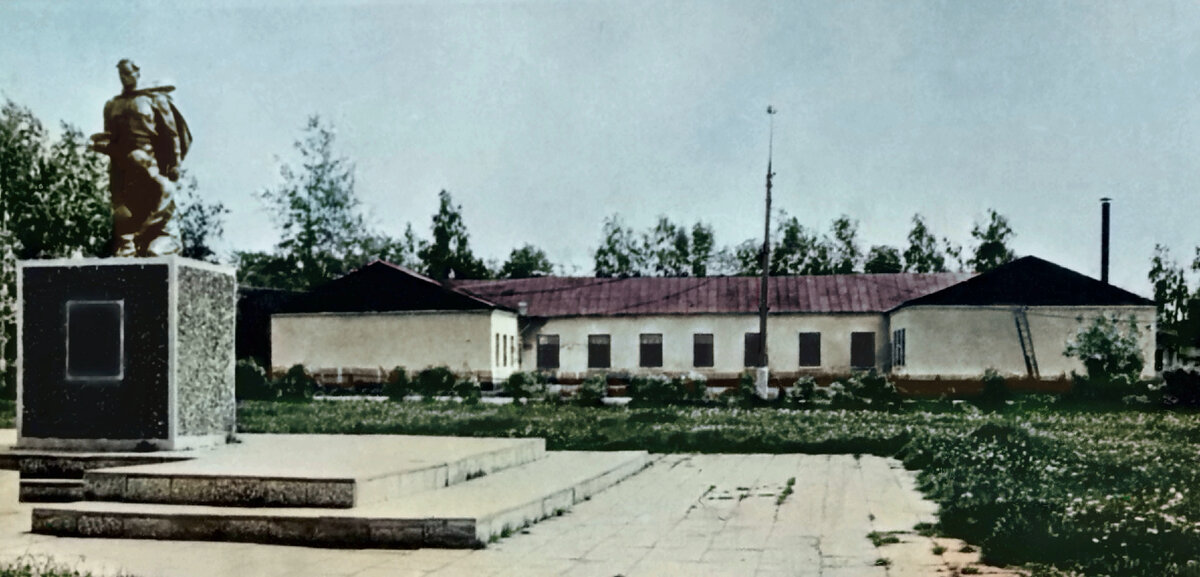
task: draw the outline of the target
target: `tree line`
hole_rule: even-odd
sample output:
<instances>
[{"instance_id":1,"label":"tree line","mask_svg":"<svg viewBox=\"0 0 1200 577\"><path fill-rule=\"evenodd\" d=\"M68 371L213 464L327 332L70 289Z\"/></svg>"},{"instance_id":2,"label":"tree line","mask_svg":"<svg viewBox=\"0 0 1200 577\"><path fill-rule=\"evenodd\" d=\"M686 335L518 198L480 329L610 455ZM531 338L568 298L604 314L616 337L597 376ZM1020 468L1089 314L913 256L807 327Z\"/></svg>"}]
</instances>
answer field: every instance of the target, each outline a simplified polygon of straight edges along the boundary
<instances>
[{"instance_id":1,"label":"tree line","mask_svg":"<svg viewBox=\"0 0 1200 577\"><path fill-rule=\"evenodd\" d=\"M939 239L931 232L921 214L914 214L904 250L888 245L873 245L864 253L858 238L858 222L845 215L835 218L826 234L803 226L798 219L781 210L777 214L768 263L770 275L821 275L865 273L872 274L909 272L920 273L963 271L985 272L1013 260L1015 255L1008 245L1014 234L1005 217L989 209L986 222L975 224L970 234L975 243L970 256L964 259L962 248L944 237ZM762 239L749 239L730 247L717 247L711 226L698 222L689 228L661 215L653 226L639 234L626 224L618 213L604 220L600 245L594 253L594 274L600 277L762 275Z\"/></svg>"}]
</instances>

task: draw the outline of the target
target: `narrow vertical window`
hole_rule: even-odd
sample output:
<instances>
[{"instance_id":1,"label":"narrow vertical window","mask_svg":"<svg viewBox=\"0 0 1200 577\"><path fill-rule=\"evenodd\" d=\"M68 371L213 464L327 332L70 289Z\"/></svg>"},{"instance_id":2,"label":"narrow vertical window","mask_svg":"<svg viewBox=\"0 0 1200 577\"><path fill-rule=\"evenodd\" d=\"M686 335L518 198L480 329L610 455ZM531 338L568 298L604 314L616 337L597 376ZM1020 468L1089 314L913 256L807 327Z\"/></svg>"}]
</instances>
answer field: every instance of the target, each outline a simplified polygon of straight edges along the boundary
<instances>
[{"instance_id":1,"label":"narrow vertical window","mask_svg":"<svg viewBox=\"0 0 1200 577\"><path fill-rule=\"evenodd\" d=\"M662 342L662 334L640 334L640 359L639 366L644 367L660 367L663 365Z\"/></svg>"},{"instance_id":2,"label":"narrow vertical window","mask_svg":"<svg viewBox=\"0 0 1200 577\"><path fill-rule=\"evenodd\" d=\"M588 335L588 368L611 368L611 339L610 335L604 334Z\"/></svg>"},{"instance_id":3,"label":"narrow vertical window","mask_svg":"<svg viewBox=\"0 0 1200 577\"><path fill-rule=\"evenodd\" d=\"M893 332L893 366L904 366L906 362L906 329L899 329Z\"/></svg>"},{"instance_id":4,"label":"narrow vertical window","mask_svg":"<svg viewBox=\"0 0 1200 577\"><path fill-rule=\"evenodd\" d=\"M761 361L760 340L758 332L747 332L744 336L744 367L758 367Z\"/></svg>"},{"instance_id":5,"label":"narrow vertical window","mask_svg":"<svg viewBox=\"0 0 1200 577\"><path fill-rule=\"evenodd\" d=\"M818 332L801 332L799 335L799 367L817 367L821 366L821 334Z\"/></svg>"},{"instance_id":6,"label":"narrow vertical window","mask_svg":"<svg viewBox=\"0 0 1200 577\"><path fill-rule=\"evenodd\" d=\"M875 332L853 332L851 335L851 359L850 363L852 368L873 368L875 365Z\"/></svg>"},{"instance_id":7,"label":"narrow vertical window","mask_svg":"<svg viewBox=\"0 0 1200 577\"><path fill-rule=\"evenodd\" d=\"M714 341L712 333L694 333L693 356L693 367L714 367Z\"/></svg>"},{"instance_id":8,"label":"narrow vertical window","mask_svg":"<svg viewBox=\"0 0 1200 577\"><path fill-rule=\"evenodd\" d=\"M539 334L537 337L537 368L542 369L550 369L559 367L559 335L555 334Z\"/></svg>"}]
</instances>

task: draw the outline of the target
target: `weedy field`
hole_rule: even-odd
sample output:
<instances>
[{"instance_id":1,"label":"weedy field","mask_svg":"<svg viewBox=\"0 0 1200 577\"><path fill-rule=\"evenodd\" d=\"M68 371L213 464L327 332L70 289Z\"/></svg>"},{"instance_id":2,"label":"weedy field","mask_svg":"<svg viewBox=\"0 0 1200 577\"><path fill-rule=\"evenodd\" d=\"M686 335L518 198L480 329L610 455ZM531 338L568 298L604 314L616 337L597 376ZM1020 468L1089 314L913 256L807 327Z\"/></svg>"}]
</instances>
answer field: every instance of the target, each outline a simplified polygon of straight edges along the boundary
<instances>
[{"instance_id":1,"label":"weedy field","mask_svg":"<svg viewBox=\"0 0 1200 577\"><path fill-rule=\"evenodd\" d=\"M910 403L891 411L673 406L652 408L584 407L546 403L507 405L349 401L298 403L250 401L239 404L239 430L251 433L415 434L468 436L545 437L551 450L610 450L639 448L659 452L862 453L896 457L918 472L922 490L941 506L939 533L981 545L986 563L1032 567L1039 574L1080 573L1091 576L1200 576L1200 413L1179 411L1139 410L1019 403L997 412L983 412L966 403Z\"/></svg>"}]
</instances>

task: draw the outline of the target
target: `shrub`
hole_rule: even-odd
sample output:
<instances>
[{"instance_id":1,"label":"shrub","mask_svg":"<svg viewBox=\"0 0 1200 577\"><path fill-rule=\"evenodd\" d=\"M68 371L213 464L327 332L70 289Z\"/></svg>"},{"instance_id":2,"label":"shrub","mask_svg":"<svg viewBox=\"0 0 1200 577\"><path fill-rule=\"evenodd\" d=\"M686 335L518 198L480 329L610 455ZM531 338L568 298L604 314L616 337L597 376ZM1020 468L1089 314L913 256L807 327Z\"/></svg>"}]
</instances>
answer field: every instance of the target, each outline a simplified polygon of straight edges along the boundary
<instances>
[{"instance_id":1,"label":"shrub","mask_svg":"<svg viewBox=\"0 0 1200 577\"><path fill-rule=\"evenodd\" d=\"M540 393L544 386L546 380L545 377L537 373L521 372L514 372L505 381L503 387L505 393L509 396L515 399L526 399L531 398Z\"/></svg>"},{"instance_id":2,"label":"shrub","mask_svg":"<svg viewBox=\"0 0 1200 577\"><path fill-rule=\"evenodd\" d=\"M792 387L788 388L785 392L781 390L781 396L785 405L796 407L809 405L815 400L817 393L817 387L815 379L810 376L802 376L797 379Z\"/></svg>"},{"instance_id":3,"label":"shrub","mask_svg":"<svg viewBox=\"0 0 1200 577\"><path fill-rule=\"evenodd\" d=\"M269 400L275 398L275 391L272 387L265 369L252 358L237 360L235 371L235 395L236 399L253 400Z\"/></svg>"},{"instance_id":4,"label":"shrub","mask_svg":"<svg viewBox=\"0 0 1200 577\"><path fill-rule=\"evenodd\" d=\"M302 364L295 364L287 372L274 382L275 395L279 400L288 401L303 402L312 400L316 387L316 382Z\"/></svg>"},{"instance_id":5,"label":"shrub","mask_svg":"<svg viewBox=\"0 0 1200 577\"><path fill-rule=\"evenodd\" d=\"M383 394L393 401L401 401L408 394L412 391L412 383L405 368L397 366L390 371L383 387Z\"/></svg>"},{"instance_id":6,"label":"shrub","mask_svg":"<svg viewBox=\"0 0 1200 577\"><path fill-rule=\"evenodd\" d=\"M1134 387L1144 366L1140 345L1139 333L1134 316L1128 317L1126 329L1122 330L1120 321L1115 314L1110 318L1101 314L1089 325L1078 330L1074 338L1066 343L1064 356L1081 360L1086 370L1086 377L1073 372L1072 396L1085 399L1116 400L1130 394L1135 394Z\"/></svg>"},{"instance_id":7,"label":"shrub","mask_svg":"<svg viewBox=\"0 0 1200 577\"><path fill-rule=\"evenodd\" d=\"M572 400L574 404L582 406L599 406L603 404L603 400L607 395L607 375L591 375L582 382L576 392Z\"/></svg>"},{"instance_id":8,"label":"shrub","mask_svg":"<svg viewBox=\"0 0 1200 577\"><path fill-rule=\"evenodd\" d=\"M1169 406L1184 406L1193 407L1200 406L1200 369L1194 368L1166 370L1162 374L1164 382L1162 393L1162 403Z\"/></svg>"},{"instance_id":9,"label":"shrub","mask_svg":"<svg viewBox=\"0 0 1200 577\"><path fill-rule=\"evenodd\" d=\"M1004 379L995 368L987 368L981 379L983 387L982 393L977 399L977 404L982 408L994 410L1003 407L1007 399L1007 387Z\"/></svg>"},{"instance_id":10,"label":"shrub","mask_svg":"<svg viewBox=\"0 0 1200 577\"><path fill-rule=\"evenodd\" d=\"M745 371L739 376L738 384L735 390L725 398L736 404L743 406L754 406L763 402L758 396L756 384L756 372L752 371Z\"/></svg>"},{"instance_id":11,"label":"shrub","mask_svg":"<svg viewBox=\"0 0 1200 577\"><path fill-rule=\"evenodd\" d=\"M872 369L865 373L854 373L848 381L849 388L854 395L864 400L866 404L872 404L880 408L894 405L899 403L900 397L895 385L889 381L885 375L879 374L876 370Z\"/></svg>"},{"instance_id":12,"label":"shrub","mask_svg":"<svg viewBox=\"0 0 1200 577\"><path fill-rule=\"evenodd\" d=\"M459 379L453 384L451 392L454 396L461 398L465 404L475 404L480 401L482 394L481 387L477 379L473 378L469 379Z\"/></svg>"},{"instance_id":13,"label":"shrub","mask_svg":"<svg viewBox=\"0 0 1200 577\"><path fill-rule=\"evenodd\" d=\"M640 375L632 377L628 386L628 393L634 403L641 405L659 406L664 405L678 404L687 399L688 393L682 379L672 379L662 375L652 375L646 376Z\"/></svg>"},{"instance_id":14,"label":"shrub","mask_svg":"<svg viewBox=\"0 0 1200 577\"><path fill-rule=\"evenodd\" d=\"M426 368L419 372L415 380L415 391L429 401L435 396L452 394L455 385L458 379L452 371L446 366Z\"/></svg>"}]
</instances>

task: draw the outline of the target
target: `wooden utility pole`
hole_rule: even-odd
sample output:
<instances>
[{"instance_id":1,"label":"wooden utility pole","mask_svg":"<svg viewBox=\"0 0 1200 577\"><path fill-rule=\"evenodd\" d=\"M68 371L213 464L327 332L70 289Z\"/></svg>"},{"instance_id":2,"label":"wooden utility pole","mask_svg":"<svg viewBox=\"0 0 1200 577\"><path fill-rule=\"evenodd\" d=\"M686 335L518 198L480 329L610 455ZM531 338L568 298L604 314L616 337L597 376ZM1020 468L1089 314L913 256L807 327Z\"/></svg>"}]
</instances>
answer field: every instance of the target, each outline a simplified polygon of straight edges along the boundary
<instances>
[{"instance_id":1,"label":"wooden utility pole","mask_svg":"<svg viewBox=\"0 0 1200 577\"><path fill-rule=\"evenodd\" d=\"M758 355L759 359L758 369L755 382L758 395L765 399L767 395L769 377L767 337L768 293L768 283L770 267L770 223L772 179L774 175L772 168L773 154L773 117L777 110L768 105L767 110L770 120L768 164L766 178L765 217L764 222L764 238L761 253L761 281L760 286Z\"/></svg>"}]
</instances>

